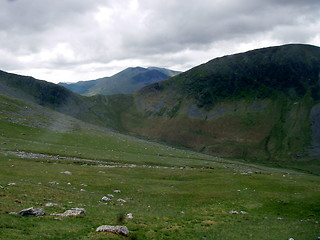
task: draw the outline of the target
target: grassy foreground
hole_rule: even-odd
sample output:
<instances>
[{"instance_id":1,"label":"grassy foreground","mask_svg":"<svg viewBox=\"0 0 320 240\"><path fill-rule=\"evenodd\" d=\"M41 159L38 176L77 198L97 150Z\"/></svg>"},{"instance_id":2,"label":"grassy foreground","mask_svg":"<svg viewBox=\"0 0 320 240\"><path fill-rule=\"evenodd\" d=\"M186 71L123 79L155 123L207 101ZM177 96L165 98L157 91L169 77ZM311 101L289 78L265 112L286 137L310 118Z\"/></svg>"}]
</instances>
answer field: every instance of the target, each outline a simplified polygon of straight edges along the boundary
<instances>
[{"instance_id":1,"label":"grassy foreground","mask_svg":"<svg viewBox=\"0 0 320 240\"><path fill-rule=\"evenodd\" d=\"M230 161L185 150L181 150L119 134L105 129L100 129L53 112L40 111L34 106L27 105L2 97L1 101L0 134L0 227L0 239L127 239L125 237L104 233L98 233L94 230L101 225L126 225L130 232L129 239L283 239L313 240L320 236L320 203L320 177L283 169L269 168ZM32 206L45 209L46 215L42 217L25 217L7 214ZM88 213L84 216L63 218L49 215L53 213L61 213L73 207L82 207ZM102 202L100 198L113 193L115 201ZM246 214L229 214L231 210L248 212ZM121 216L131 212L134 219L126 219ZM53 207L45 207L49 202L58 204ZM124 204L116 199L127 199ZM72 175L62 174L68 170ZM14 182L16 186L7 186ZM113 190L122 190L115 194Z\"/></svg>"}]
</instances>

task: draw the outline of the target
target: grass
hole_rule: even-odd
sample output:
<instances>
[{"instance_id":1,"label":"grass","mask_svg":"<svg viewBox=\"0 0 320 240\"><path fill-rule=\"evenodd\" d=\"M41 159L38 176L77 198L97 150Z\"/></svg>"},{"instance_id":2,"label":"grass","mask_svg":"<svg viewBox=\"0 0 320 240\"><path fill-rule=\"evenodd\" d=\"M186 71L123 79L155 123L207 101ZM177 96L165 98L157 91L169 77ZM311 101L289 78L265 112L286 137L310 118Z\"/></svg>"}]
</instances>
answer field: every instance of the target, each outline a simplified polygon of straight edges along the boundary
<instances>
[{"instance_id":1,"label":"grass","mask_svg":"<svg viewBox=\"0 0 320 240\"><path fill-rule=\"evenodd\" d=\"M6 106L6 113L0 116L0 170L0 185L6 188L0 190L0 239L235 239L287 239L292 238L302 240L316 239L320 235L319 220L320 178L317 176L286 169L271 168L238 162L171 147L121 134L105 129L95 127L53 112L37 111L36 106L19 107L20 103L4 98L0 102ZM129 238L107 233L98 233L94 230L101 225L126 225L130 232ZM47 214L42 217L25 217L7 214L32 206L44 208ZM49 215L53 213L61 213L73 207L84 207L87 212L86 216L61 218ZM101 198L112 193L116 199L133 198L125 203L114 201L101 203ZM134 219L122 219L122 214L132 213ZM229 214L231 210L248 212L248 214ZM47 202L58 203L56 207L45 207ZM65 171L70 171L72 175L61 174ZM114 189L120 189L121 193L113 193ZM42 154L44 155L28 155L24 153ZM16 187L7 185L16 182ZM36 121L44 124L35 126ZM21 158L16 154L23 152ZM52 184L53 180L60 184Z\"/></svg>"}]
</instances>

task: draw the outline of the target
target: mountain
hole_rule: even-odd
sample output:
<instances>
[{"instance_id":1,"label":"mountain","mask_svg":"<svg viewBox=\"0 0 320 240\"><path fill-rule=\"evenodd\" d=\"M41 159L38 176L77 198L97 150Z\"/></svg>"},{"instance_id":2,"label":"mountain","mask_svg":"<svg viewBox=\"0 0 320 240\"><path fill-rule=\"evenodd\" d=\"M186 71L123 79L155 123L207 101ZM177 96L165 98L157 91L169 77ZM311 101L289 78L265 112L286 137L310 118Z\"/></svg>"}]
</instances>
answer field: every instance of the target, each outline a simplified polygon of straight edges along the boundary
<instances>
[{"instance_id":1,"label":"mountain","mask_svg":"<svg viewBox=\"0 0 320 240\"><path fill-rule=\"evenodd\" d=\"M33 102L90 123L124 132L183 146L207 153L253 162L300 169L320 173L320 89L319 84L320 62L320 47L298 44L290 44L281 46L265 48L217 58L173 77L147 86L132 94L104 96L100 95L88 97L76 94L60 86L24 76L0 72L0 93ZM129 75L133 72L137 75L145 70L139 68L130 68L118 74Z\"/></svg>"},{"instance_id":2,"label":"mountain","mask_svg":"<svg viewBox=\"0 0 320 240\"><path fill-rule=\"evenodd\" d=\"M314 166L319 166L320 154L320 104L319 74L320 70L320 48L315 46L295 44L266 48L217 58L167 80L147 86L134 94L134 109L125 113L122 119L127 131L164 141L193 148L204 152L247 160L301 168L305 165Z\"/></svg>"},{"instance_id":3,"label":"mountain","mask_svg":"<svg viewBox=\"0 0 320 240\"><path fill-rule=\"evenodd\" d=\"M59 85L63 86L76 93L84 95L91 96L99 94L105 95L120 94L127 94L132 93L137 90L150 84L164 80L176 75L180 73L180 72L175 71L163 68L152 67L146 68L138 67L133 68L128 68L110 77L106 77L94 80L88 81L82 81L75 83L59 83Z\"/></svg>"}]
</instances>

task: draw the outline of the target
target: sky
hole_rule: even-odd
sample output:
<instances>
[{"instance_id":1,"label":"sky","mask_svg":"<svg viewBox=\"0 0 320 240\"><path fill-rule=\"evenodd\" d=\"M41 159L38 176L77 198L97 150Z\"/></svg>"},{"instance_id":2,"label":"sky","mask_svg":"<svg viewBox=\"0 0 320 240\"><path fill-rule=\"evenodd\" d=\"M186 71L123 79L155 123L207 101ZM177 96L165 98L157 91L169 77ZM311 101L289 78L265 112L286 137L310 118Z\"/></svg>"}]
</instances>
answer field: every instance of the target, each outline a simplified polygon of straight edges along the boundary
<instances>
[{"instance_id":1,"label":"sky","mask_svg":"<svg viewBox=\"0 0 320 240\"><path fill-rule=\"evenodd\" d=\"M62 82L74 82L82 80L90 80L112 75L128 67L140 66L145 67L153 66L168 68L174 70L184 71L217 57L246 51L258 48L293 43L302 43L320 46L320 0L132 0L0 0L0 70L30 76L55 83Z\"/></svg>"}]
</instances>

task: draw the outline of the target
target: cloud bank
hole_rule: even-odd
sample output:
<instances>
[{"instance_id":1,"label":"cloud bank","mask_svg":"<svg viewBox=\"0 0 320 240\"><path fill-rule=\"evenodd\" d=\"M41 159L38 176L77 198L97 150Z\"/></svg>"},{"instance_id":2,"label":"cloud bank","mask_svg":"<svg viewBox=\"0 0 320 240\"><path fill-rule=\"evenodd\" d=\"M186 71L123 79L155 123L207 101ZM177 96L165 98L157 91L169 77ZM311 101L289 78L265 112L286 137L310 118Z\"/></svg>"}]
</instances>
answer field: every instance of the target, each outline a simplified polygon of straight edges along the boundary
<instances>
[{"instance_id":1,"label":"cloud bank","mask_svg":"<svg viewBox=\"0 0 320 240\"><path fill-rule=\"evenodd\" d=\"M198 1L188 0L172 0L168 1L152 0L67 0L61 1L39 0L1 0L0 8L0 70L35 76L37 78L55 82L87 80L111 75L127 67L134 66L153 66L164 67L183 71L216 57L257 48L288 43L306 43L320 46L320 0L314 0L299 1L295 0L202 0Z\"/></svg>"}]
</instances>

